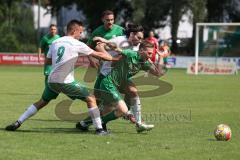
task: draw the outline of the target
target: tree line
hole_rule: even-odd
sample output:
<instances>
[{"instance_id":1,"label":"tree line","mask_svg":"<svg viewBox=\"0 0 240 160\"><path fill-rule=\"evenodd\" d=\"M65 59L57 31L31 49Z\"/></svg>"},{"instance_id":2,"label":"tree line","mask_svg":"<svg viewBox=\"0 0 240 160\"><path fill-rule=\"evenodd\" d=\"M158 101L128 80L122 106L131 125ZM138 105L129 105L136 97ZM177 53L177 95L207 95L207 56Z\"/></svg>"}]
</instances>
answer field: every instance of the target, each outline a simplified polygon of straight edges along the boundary
<instances>
[{"instance_id":1,"label":"tree line","mask_svg":"<svg viewBox=\"0 0 240 160\"><path fill-rule=\"evenodd\" d=\"M86 17L86 23L90 32L102 23L100 18L102 11L109 9L114 11L116 15L116 22L124 27L126 22L130 22L142 24L146 31L165 26L166 19L170 16L171 33L172 41L172 50L176 52L179 50L176 42L179 23L182 17L182 15L189 11L193 14L192 15L190 20L194 27L193 32L193 36L195 31L195 22L239 22L240 16L239 4L238 0L220 0L222 1L214 0L88 0L90 1L84 0L41 0L41 5L44 7L51 7L52 14L57 15L61 7L76 4L79 10L82 10ZM19 52L36 52L38 42L37 37L37 33L33 26L33 17L30 5L39 0L0 0L0 34L2 35L0 41L0 51ZM190 43L188 47L192 52L194 48L194 43ZM194 35L192 41L189 42L194 42Z\"/></svg>"}]
</instances>

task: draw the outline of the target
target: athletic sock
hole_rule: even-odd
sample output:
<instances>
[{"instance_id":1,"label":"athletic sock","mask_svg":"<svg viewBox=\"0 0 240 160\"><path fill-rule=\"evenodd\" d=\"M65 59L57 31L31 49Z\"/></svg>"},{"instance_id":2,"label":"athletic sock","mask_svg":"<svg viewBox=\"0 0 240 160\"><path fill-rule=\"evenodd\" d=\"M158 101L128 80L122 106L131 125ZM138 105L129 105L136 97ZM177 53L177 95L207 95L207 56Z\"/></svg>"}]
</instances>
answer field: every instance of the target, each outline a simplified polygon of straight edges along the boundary
<instances>
[{"instance_id":1,"label":"athletic sock","mask_svg":"<svg viewBox=\"0 0 240 160\"><path fill-rule=\"evenodd\" d=\"M118 118L115 114L115 111L111 111L113 112L108 113L103 116L102 117L102 122L106 124L110 121L114 120Z\"/></svg>"},{"instance_id":2,"label":"athletic sock","mask_svg":"<svg viewBox=\"0 0 240 160\"><path fill-rule=\"evenodd\" d=\"M101 121L100 114L98 107L91 107L93 108L89 108L88 111L90 116L92 120L92 122L96 129L102 129L102 125Z\"/></svg>"},{"instance_id":3,"label":"athletic sock","mask_svg":"<svg viewBox=\"0 0 240 160\"><path fill-rule=\"evenodd\" d=\"M22 114L18 120L21 124L27 119L31 117L32 116L38 112L36 111L38 111L36 107L32 104L32 105L29 106L26 111Z\"/></svg>"},{"instance_id":4,"label":"athletic sock","mask_svg":"<svg viewBox=\"0 0 240 160\"><path fill-rule=\"evenodd\" d=\"M137 95L137 97L131 99L132 109L134 116L136 120L136 123L140 124L141 122L141 106L140 99Z\"/></svg>"}]
</instances>

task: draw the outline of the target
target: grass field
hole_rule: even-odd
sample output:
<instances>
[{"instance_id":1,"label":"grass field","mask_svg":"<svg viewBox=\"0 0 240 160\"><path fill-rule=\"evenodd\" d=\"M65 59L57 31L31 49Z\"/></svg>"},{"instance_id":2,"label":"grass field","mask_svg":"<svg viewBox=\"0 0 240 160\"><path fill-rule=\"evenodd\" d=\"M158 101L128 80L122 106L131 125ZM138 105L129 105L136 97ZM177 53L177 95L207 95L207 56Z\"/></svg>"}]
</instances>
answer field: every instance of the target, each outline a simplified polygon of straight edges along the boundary
<instances>
[{"instance_id":1,"label":"grass field","mask_svg":"<svg viewBox=\"0 0 240 160\"><path fill-rule=\"evenodd\" d=\"M58 102L67 98L62 94L57 100L50 103L49 106L42 110L36 115L24 123L18 131L14 132L8 132L4 130L5 126L16 120L29 105L40 98L44 85L44 78L42 74L42 68L38 67L15 67L0 66L0 106L1 110L0 115L0 159L9 160L21 159L28 160L40 160L44 159L49 160L72 160L79 159L86 160L90 159L95 160L119 160L123 159L148 160L154 160L158 159L167 160L209 160L232 159L237 160L240 156L239 148L240 144L240 75L226 76L193 76L187 75L185 70L179 70L171 69L163 79L173 85L172 92L156 97L142 99L143 113L147 121L155 124L155 128L150 132L139 134L136 133L135 126L121 119L109 123L108 127L111 129L111 136L100 137L93 134L93 130L89 133L83 133L75 129L75 123L66 121L59 120L55 114L55 107ZM216 141L213 135L213 131L216 125L221 123L225 123L230 125L233 135L231 140L227 142ZM76 101L71 109L74 112L84 111L86 107L82 102ZM85 72L84 69L77 69L77 79L81 80ZM92 83L86 84L92 86Z\"/></svg>"}]
</instances>

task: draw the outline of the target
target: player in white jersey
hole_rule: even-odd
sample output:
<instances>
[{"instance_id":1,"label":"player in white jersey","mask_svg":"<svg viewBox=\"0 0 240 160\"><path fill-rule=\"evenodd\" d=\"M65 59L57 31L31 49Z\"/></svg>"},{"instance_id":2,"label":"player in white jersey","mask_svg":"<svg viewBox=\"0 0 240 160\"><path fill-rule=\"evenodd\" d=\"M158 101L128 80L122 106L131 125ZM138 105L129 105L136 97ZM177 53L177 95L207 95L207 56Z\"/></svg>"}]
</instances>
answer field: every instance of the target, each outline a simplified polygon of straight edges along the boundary
<instances>
[{"instance_id":1,"label":"player in white jersey","mask_svg":"<svg viewBox=\"0 0 240 160\"><path fill-rule=\"evenodd\" d=\"M28 108L20 117L16 122L6 127L6 130L13 131L20 127L23 122L30 117L37 113L38 109L39 110L48 104L50 100L55 99L61 91L68 96L73 99L81 99L87 103L89 113L95 127L97 135L106 135L107 133L102 128L101 122L100 115L96 102L95 97L89 93L86 87L82 85L74 79L74 65L76 61L79 56L85 56L89 55L106 60L119 60L119 58L114 58L108 54L101 52L97 52L91 49L85 44L79 41L80 36L83 31L83 24L77 20L73 20L68 23L67 28L67 36L62 37L53 42L51 46L47 55L46 64L52 64L53 69L49 76L47 90L45 87L45 91L41 99L37 102L29 106Z\"/></svg>"},{"instance_id":2,"label":"player in white jersey","mask_svg":"<svg viewBox=\"0 0 240 160\"><path fill-rule=\"evenodd\" d=\"M119 53L110 49L112 48L106 48L105 45L106 44L111 47L116 48L127 49L131 49L135 51L138 51L140 42L143 38L143 30L142 26L136 25L130 25L126 30L126 36L119 36L109 40L107 40L101 37L95 37L94 40L100 42L96 49L100 51L106 52L107 49L110 55L115 56ZM125 94L125 100L128 105L130 110L128 115L135 115L132 117L128 117L132 122L136 123L136 128L138 132L141 132L145 130L150 130L155 126L150 124L146 124L142 122L141 113L141 106L140 99L138 95L136 86L135 85L132 81L130 77L128 81L128 86L121 91L121 92ZM112 62L108 61L103 61L100 69L100 73L97 79L94 87L95 91L98 90L98 92L95 92L95 96L99 95L100 89L99 87L102 79L106 76L111 72L112 64ZM76 123L76 127L82 130L86 130L88 126L88 122L91 123L87 118L86 120ZM102 113L103 115L106 114L111 111L105 109L109 109L109 107L105 107L103 112ZM106 130L106 127L104 123L103 126ZM103 45L100 44L103 43Z\"/></svg>"}]
</instances>

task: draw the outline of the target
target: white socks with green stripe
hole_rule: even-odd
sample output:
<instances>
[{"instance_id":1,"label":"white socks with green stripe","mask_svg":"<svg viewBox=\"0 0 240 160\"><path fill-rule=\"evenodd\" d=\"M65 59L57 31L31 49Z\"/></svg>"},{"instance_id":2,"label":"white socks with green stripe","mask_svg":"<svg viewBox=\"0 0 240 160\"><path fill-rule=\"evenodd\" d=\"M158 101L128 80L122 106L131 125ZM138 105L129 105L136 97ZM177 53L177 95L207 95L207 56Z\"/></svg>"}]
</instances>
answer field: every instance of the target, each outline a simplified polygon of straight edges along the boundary
<instances>
[{"instance_id":1,"label":"white socks with green stripe","mask_svg":"<svg viewBox=\"0 0 240 160\"><path fill-rule=\"evenodd\" d=\"M140 99L137 95L137 97L131 98L131 106L134 116L136 120L136 123L141 124L142 123L141 118L141 104Z\"/></svg>"},{"instance_id":2,"label":"white socks with green stripe","mask_svg":"<svg viewBox=\"0 0 240 160\"><path fill-rule=\"evenodd\" d=\"M32 116L38 112L36 111L38 111L36 107L32 104L32 105L29 106L26 111L22 114L18 120L21 124L27 119L31 117Z\"/></svg>"},{"instance_id":3,"label":"white socks with green stripe","mask_svg":"<svg viewBox=\"0 0 240 160\"><path fill-rule=\"evenodd\" d=\"M88 108L88 111L91 118L94 126L95 126L96 129L102 129L102 124L100 114L98 107L91 107L93 108Z\"/></svg>"}]
</instances>

